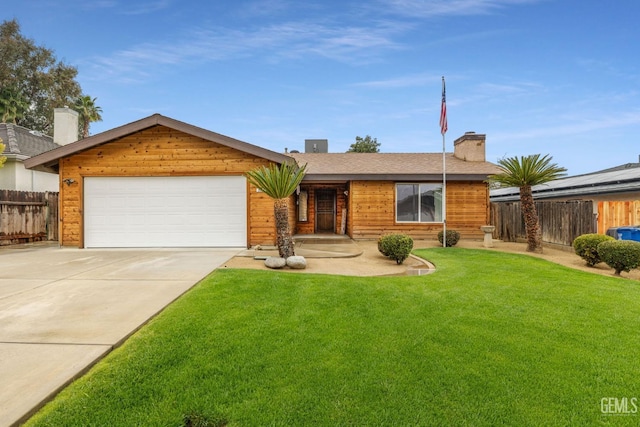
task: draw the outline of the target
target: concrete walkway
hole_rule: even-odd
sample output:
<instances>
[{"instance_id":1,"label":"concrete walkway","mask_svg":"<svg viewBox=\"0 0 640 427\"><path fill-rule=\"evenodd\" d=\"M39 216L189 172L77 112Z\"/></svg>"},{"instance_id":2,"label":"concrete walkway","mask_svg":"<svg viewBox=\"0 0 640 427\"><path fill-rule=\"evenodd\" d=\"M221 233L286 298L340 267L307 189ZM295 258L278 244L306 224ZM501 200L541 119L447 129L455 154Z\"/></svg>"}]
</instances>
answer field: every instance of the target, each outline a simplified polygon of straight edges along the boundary
<instances>
[{"instance_id":1,"label":"concrete walkway","mask_svg":"<svg viewBox=\"0 0 640 427\"><path fill-rule=\"evenodd\" d=\"M136 249L110 250L62 248L47 246L34 246L17 248L0 248L0 427L15 425L25 420L47 400L124 340L152 317L207 275L239 252L239 249Z\"/></svg>"},{"instance_id":2,"label":"concrete walkway","mask_svg":"<svg viewBox=\"0 0 640 427\"><path fill-rule=\"evenodd\" d=\"M376 240L363 240L355 241L345 236L335 235L295 235L295 254L307 258L307 268L300 270L286 268L281 271L299 274L313 273L318 274L333 274L355 276L415 275L423 275L435 272L435 267L427 261L412 255L401 265L381 254L378 249ZM268 270L263 260L270 256L279 256L278 250L273 247L262 247L240 251L237 256L225 263L226 267L236 268ZM415 248L436 246L438 242L415 241Z\"/></svg>"},{"instance_id":3,"label":"concrete walkway","mask_svg":"<svg viewBox=\"0 0 640 427\"><path fill-rule=\"evenodd\" d=\"M315 235L294 235L295 249L295 253L306 258L351 258L359 256L363 254L363 250L352 239L345 235L327 234L319 234ZM280 256L276 247L258 247L241 251L237 256L252 257L256 257L259 259L263 259L269 256Z\"/></svg>"}]
</instances>

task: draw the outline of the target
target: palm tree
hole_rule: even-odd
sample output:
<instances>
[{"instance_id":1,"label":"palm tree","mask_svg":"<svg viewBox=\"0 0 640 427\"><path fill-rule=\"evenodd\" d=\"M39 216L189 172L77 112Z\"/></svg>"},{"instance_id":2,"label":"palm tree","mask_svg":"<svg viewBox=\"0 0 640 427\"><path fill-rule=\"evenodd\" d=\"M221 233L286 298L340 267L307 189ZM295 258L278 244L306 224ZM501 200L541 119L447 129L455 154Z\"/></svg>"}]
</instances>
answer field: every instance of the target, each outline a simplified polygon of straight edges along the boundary
<instances>
[{"instance_id":1,"label":"palm tree","mask_svg":"<svg viewBox=\"0 0 640 427\"><path fill-rule=\"evenodd\" d=\"M532 186L546 183L566 175L566 169L551 162L552 158L548 155L542 156L537 154L526 156L506 158L498 160L498 165L502 172L488 177L488 182L513 187L519 187L521 205L527 237L527 251L534 252L542 252L541 233L536 209L532 193Z\"/></svg>"},{"instance_id":2,"label":"palm tree","mask_svg":"<svg viewBox=\"0 0 640 427\"><path fill-rule=\"evenodd\" d=\"M3 88L0 92L0 121L3 123L11 123L16 124L17 120L23 117L28 108L28 103L15 88Z\"/></svg>"},{"instance_id":3,"label":"palm tree","mask_svg":"<svg viewBox=\"0 0 640 427\"><path fill-rule=\"evenodd\" d=\"M279 165L275 164L268 166L263 166L247 172L246 174L248 181L270 197L274 199L274 213L276 228L277 238L276 242L280 256L285 259L294 255L294 248L293 241L289 224L289 199L300 183L305 175L306 165L300 168L294 163L285 162Z\"/></svg>"},{"instance_id":4,"label":"palm tree","mask_svg":"<svg viewBox=\"0 0 640 427\"><path fill-rule=\"evenodd\" d=\"M82 129L82 137L86 139L89 135L90 122L102 121L101 115L102 111L101 107L95 105L97 98L92 98L89 96L81 96L76 99L74 106L74 110L78 112Z\"/></svg>"}]
</instances>

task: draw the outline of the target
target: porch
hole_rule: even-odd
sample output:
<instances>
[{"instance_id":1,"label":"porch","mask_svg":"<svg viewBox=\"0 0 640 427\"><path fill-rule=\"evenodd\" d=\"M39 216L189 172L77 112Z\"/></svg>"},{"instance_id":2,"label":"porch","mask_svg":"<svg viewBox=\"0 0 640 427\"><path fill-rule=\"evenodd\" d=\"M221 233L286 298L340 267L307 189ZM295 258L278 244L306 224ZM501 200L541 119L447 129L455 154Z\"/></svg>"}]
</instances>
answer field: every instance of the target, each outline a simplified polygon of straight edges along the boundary
<instances>
[{"instance_id":1,"label":"porch","mask_svg":"<svg viewBox=\"0 0 640 427\"><path fill-rule=\"evenodd\" d=\"M323 234L297 234L293 236L295 243L295 253L306 258L347 258L356 257L362 255L363 251L359 245L347 235L340 235L329 233ZM276 246L258 246L241 252L237 255L243 257L264 258L271 256L279 256Z\"/></svg>"},{"instance_id":2,"label":"porch","mask_svg":"<svg viewBox=\"0 0 640 427\"><path fill-rule=\"evenodd\" d=\"M347 230L348 183L314 184L306 184L302 183L295 199L296 208L295 233L299 236L319 236L323 235L334 236L346 236Z\"/></svg>"}]
</instances>

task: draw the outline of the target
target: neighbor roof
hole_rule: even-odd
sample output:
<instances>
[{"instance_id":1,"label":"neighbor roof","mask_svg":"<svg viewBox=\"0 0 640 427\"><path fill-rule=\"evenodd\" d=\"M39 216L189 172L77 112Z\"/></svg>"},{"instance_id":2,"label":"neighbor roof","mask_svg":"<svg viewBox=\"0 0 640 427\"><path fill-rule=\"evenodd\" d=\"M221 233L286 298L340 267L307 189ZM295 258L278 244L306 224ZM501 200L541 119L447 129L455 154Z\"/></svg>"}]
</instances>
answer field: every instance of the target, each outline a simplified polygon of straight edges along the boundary
<instances>
[{"instance_id":1,"label":"neighbor roof","mask_svg":"<svg viewBox=\"0 0 640 427\"><path fill-rule=\"evenodd\" d=\"M156 126L163 126L244 152L278 163L289 161L289 156L269 150L192 125L159 114L155 114L148 117L60 147L55 150L48 152L25 161L25 167L30 169L43 170L50 172L57 172L60 159L121 138L140 131Z\"/></svg>"},{"instance_id":2,"label":"neighbor roof","mask_svg":"<svg viewBox=\"0 0 640 427\"><path fill-rule=\"evenodd\" d=\"M304 181L341 181L357 179L362 180L442 180L443 160L442 153L290 153L300 166L308 164ZM454 180L464 180L481 181L486 179L488 175L498 173L498 167L490 162L477 162L465 161L457 158L451 153L446 153L446 178Z\"/></svg>"},{"instance_id":3,"label":"neighbor roof","mask_svg":"<svg viewBox=\"0 0 640 427\"><path fill-rule=\"evenodd\" d=\"M8 123L0 123L0 137L5 145L3 155L10 156L23 160L27 158L32 157L59 147L59 145L54 143L52 138L39 132L30 130L14 124Z\"/></svg>"},{"instance_id":4,"label":"neighbor roof","mask_svg":"<svg viewBox=\"0 0 640 427\"><path fill-rule=\"evenodd\" d=\"M558 179L544 184L537 185L532 187L532 193L536 199L585 196L592 195L640 191L640 168L614 169L607 172L602 172L580 175ZM491 190L490 195L492 201L512 201L519 200L519 188L515 187L508 187Z\"/></svg>"}]
</instances>

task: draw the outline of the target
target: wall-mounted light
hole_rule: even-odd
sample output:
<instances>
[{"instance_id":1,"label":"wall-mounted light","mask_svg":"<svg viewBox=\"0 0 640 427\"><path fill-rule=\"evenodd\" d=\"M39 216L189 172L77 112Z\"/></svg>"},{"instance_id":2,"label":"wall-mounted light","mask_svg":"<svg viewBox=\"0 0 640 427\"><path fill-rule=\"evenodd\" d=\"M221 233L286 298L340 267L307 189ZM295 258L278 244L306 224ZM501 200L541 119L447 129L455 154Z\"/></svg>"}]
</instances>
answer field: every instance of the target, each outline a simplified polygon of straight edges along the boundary
<instances>
[{"instance_id":1,"label":"wall-mounted light","mask_svg":"<svg viewBox=\"0 0 640 427\"><path fill-rule=\"evenodd\" d=\"M64 183L68 186L69 186L75 182L77 182L72 178L67 178L63 180Z\"/></svg>"}]
</instances>

